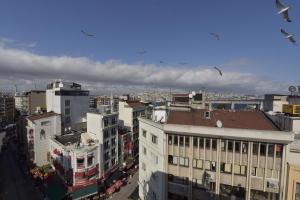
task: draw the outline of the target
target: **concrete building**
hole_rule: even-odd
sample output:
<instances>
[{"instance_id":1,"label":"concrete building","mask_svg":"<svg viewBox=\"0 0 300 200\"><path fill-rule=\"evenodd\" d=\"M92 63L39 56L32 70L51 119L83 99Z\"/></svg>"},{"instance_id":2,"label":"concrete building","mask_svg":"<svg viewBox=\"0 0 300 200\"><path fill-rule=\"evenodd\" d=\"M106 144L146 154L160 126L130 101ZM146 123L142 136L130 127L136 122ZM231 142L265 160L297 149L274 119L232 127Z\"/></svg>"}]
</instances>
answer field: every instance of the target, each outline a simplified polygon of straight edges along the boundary
<instances>
[{"instance_id":1,"label":"concrete building","mask_svg":"<svg viewBox=\"0 0 300 200\"><path fill-rule=\"evenodd\" d=\"M141 135L140 142L139 194L142 199L187 199L200 200L211 199L215 197L258 200L271 199L284 199L286 195L286 178L288 145L294 140L294 134L290 132L282 132L260 111L230 111L218 110L210 111L193 109L189 111L179 111L171 110L166 123L157 123L151 120L139 118ZM158 157L158 162L150 161L152 156L154 160Z\"/></svg>"},{"instance_id":2,"label":"concrete building","mask_svg":"<svg viewBox=\"0 0 300 200\"><path fill-rule=\"evenodd\" d=\"M0 125L1 123L6 124L12 123L14 122L15 114L15 102L13 97L12 96L0 93Z\"/></svg>"},{"instance_id":3,"label":"concrete building","mask_svg":"<svg viewBox=\"0 0 300 200\"><path fill-rule=\"evenodd\" d=\"M42 166L50 163L50 140L53 136L57 135L61 135L61 120L60 115L52 112L47 113L39 114L32 115L27 117L27 124L26 128L27 136L27 149L28 157L29 161L37 165L38 166Z\"/></svg>"},{"instance_id":4,"label":"concrete building","mask_svg":"<svg viewBox=\"0 0 300 200\"><path fill-rule=\"evenodd\" d=\"M101 109L105 107L109 107L112 113L113 112L118 112L119 98L117 97L115 97L111 95L110 97L108 96L98 96L96 102L96 107L97 109Z\"/></svg>"},{"instance_id":5,"label":"concrete building","mask_svg":"<svg viewBox=\"0 0 300 200\"><path fill-rule=\"evenodd\" d=\"M130 165L133 157L132 153L133 148L133 144L132 135L131 131L123 127L119 127L118 130L118 148L119 164L124 166L129 165Z\"/></svg>"},{"instance_id":6,"label":"concrete building","mask_svg":"<svg viewBox=\"0 0 300 200\"><path fill-rule=\"evenodd\" d=\"M62 124L63 130L68 129L74 129L78 130L85 127L86 119L86 114L89 108L89 91L85 90L82 90L81 85L76 83L71 82L55 81L54 83L48 84L46 94L47 112L52 111L56 113L61 114Z\"/></svg>"},{"instance_id":7,"label":"concrete building","mask_svg":"<svg viewBox=\"0 0 300 200\"><path fill-rule=\"evenodd\" d=\"M179 94L180 93L175 94L172 94L172 99L171 106L188 106L195 109L204 109L206 105L205 104L206 99L205 97L205 93L201 91L196 93L197 92L193 91L189 93L185 93Z\"/></svg>"},{"instance_id":8,"label":"concrete building","mask_svg":"<svg viewBox=\"0 0 300 200\"><path fill-rule=\"evenodd\" d=\"M118 167L118 115L115 113L105 114L107 113L87 112L87 132L91 135L98 141L100 146L98 154L99 156L99 171L101 176L106 177L113 171Z\"/></svg>"},{"instance_id":9,"label":"concrete building","mask_svg":"<svg viewBox=\"0 0 300 200\"><path fill-rule=\"evenodd\" d=\"M91 134L87 133L72 132L61 136L57 136L51 139L50 142L51 162L57 173L68 187L68 191L72 198L73 199L80 199L85 197L81 195L91 195L97 193L97 180L100 176L99 169L99 142Z\"/></svg>"},{"instance_id":10,"label":"concrete building","mask_svg":"<svg viewBox=\"0 0 300 200\"><path fill-rule=\"evenodd\" d=\"M20 111L20 114L31 115L35 113L37 109L39 109L45 111L46 111L46 91L40 90L31 90L33 91L17 93L15 95L15 106L16 110Z\"/></svg>"},{"instance_id":11,"label":"concrete building","mask_svg":"<svg viewBox=\"0 0 300 200\"><path fill-rule=\"evenodd\" d=\"M283 104L288 104L288 95L269 94L268 94L266 94L264 99L263 106L263 110L265 111L282 112L282 108Z\"/></svg>"},{"instance_id":12,"label":"concrete building","mask_svg":"<svg viewBox=\"0 0 300 200\"><path fill-rule=\"evenodd\" d=\"M138 150L139 144L138 146L139 132L139 126L138 117L145 116L145 110L146 108L143 103L142 103L138 101L120 101L119 104L119 116L120 124L125 127L129 129L132 133L133 143L133 155L138 155L139 149Z\"/></svg>"}]
</instances>

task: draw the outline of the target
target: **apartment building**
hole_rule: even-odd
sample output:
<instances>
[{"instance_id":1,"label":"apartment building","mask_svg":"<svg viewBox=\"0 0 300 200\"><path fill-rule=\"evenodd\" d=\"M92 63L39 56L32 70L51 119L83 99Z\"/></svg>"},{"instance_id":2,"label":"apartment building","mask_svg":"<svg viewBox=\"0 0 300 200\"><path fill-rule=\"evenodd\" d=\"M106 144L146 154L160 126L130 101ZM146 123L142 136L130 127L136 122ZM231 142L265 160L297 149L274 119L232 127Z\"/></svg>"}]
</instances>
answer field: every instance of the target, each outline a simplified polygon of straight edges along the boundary
<instances>
[{"instance_id":1,"label":"apartment building","mask_svg":"<svg viewBox=\"0 0 300 200\"><path fill-rule=\"evenodd\" d=\"M143 116L145 116L145 110L146 108L143 103L142 103L138 101L120 101L119 104L119 116L120 124L125 127L129 129L132 133L133 145L133 155L138 155L139 151L138 146L139 148L138 142L139 144L139 124L138 117Z\"/></svg>"},{"instance_id":2,"label":"apartment building","mask_svg":"<svg viewBox=\"0 0 300 200\"><path fill-rule=\"evenodd\" d=\"M262 112L256 111L193 110L187 111L181 111L171 110L165 124L155 122L151 120L140 118L140 130L143 136L140 137L140 147L139 194L141 199L188 199L199 200L211 199L216 197L241 199L264 200L284 199L286 194L287 149L289 144L294 140L294 134L290 132L281 132ZM158 163L150 162L152 155L158 157Z\"/></svg>"},{"instance_id":3,"label":"apartment building","mask_svg":"<svg viewBox=\"0 0 300 200\"><path fill-rule=\"evenodd\" d=\"M100 96L96 97L96 108L98 109L108 106L110 108L111 112L118 112L119 97L115 97L111 95L110 97L108 96Z\"/></svg>"},{"instance_id":4,"label":"apartment building","mask_svg":"<svg viewBox=\"0 0 300 200\"><path fill-rule=\"evenodd\" d=\"M47 111L48 112L52 111L61 115L62 122L62 126L63 130L70 129L74 129L79 130L85 128L86 118L86 114L89 108L89 91L85 90L82 90L81 85L76 83L70 82L66 82L59 80L54 82L47 85L46 95Z\"/></svg>"},{"instance_id":5,"label":"apartment building","mask_svg":"<svg viewBox=\"0 0 300 200\"><path fill-rule=\"evenodd\" d=\"M15 104L13 96L12 96L5 94L0 93L0 124L2 123L6 124L15 122L14 121L15 113Z\"/></svg>"},{"instance_id":6,"label":"apartment building","mask_svg":"<svg viewBox=\"0 0 300 200\"><path fill-rule=\"evenodd\" d=\"M53 136L57 135L61 135L61 120L60 115L52 112L48 112L50 113L45 113L32 115L27 117L26 135L27 135L26 147L27 151L27 157L32 164L36 164L38 166L42 166L50 163L50 140Z\"/></svg>"},{"instance_id":7,"label":"apartment building","mask_svg":"<svg viewBox=\"0 0 300 200\"><path fill-rule=\"evenodd\" d=\"M100 176L106 177L118 167L118 115L115 113L109 113L87 112L87 132L96 139L99 143L99 153L98 151L99 159L99 168Z\"/></svg>"},{"instance_id":8,"label":"apartment building","mask_svg":"<svg viewBox=\"0 0 300 200\"><path fill-rule=\"evenodd\" d=\"M15 94L15 106L16 110L20 111L21 114L30 115L34 114L36 112L37 108L41 110L46 110L46 91L40 90L31 90L33 91L25 92L20 92Z\"/></svg>"},{"instance_id":9,"label":"apartment building","mask_svg":"<svg viewBox=\"0 0 300 200\"><path fill-rule=\"evenodd\" d=\"M57 173L64 182L68 188L68 191L72 199L80 199L84 197L84 195L91 195L97 193L97 180L100 176L99 167L99 142L91 134L87 133L83 133L72 131L60 136L56 136L50 140L50 146L49 150L51 153L51 162Z\"/></svg>"},{"instance_id":10,"label":"apartment building","mask_svg":"<svg viewBox=\"0 0 300 200\"><path fill-rule=\"evenodd\" d=\"M119 164L124 166L131 163L128 163L132 161L132 154L133 146L132 135L131 131L126 128L122 127L119 127L118 130L118 148Z\"/></svg>"},{"instance_id":11,"label":"apartment building","mask_svg":"<svg viewBox=\"0 0 300 200\"><path fill-rule=\"evenodd\" d=\"M282 105L284 104L288 104L288 95L272 94L266 94L264 98L263 106L263 110L265 111L282 112Z\"/></svg>"}]
</instances>

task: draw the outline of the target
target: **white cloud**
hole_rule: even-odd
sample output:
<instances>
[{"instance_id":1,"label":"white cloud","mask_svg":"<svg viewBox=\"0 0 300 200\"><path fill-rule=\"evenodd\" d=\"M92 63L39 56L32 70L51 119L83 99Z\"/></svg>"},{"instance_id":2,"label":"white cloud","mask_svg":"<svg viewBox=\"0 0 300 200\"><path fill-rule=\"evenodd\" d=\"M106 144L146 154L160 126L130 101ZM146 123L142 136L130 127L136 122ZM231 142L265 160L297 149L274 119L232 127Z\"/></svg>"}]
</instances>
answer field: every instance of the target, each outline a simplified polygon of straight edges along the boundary
<instances>
[{"instance_id":1,"label":"white cloud","mask_svg":"<svg viewBox=\"0 0 300 200\"><path fill-rule=\"evenodd\" d=\"M46 56L40 55L16 48L9 47L5 44L0 46L0 75L1 83L0 88L5 87L4 85L13 81L23 84L23 88L27 85L33 86L32 80L38 80L39 84L43 84L50 79L59 79L59 78L76 81L83 83L89 83L89 86L96 87L100 84L108 85L115 84L123 87L126 86L130 87L134 85L139 86L153 86L157 87L191 89L199 89L203 87L215 90L222 90L240 92L262 93L284 91L286 83L278 83L252 74L224 71L222 77L218 75L218 72L209 66L199 66L191 68L182 68L167 66L163 68L152 64L134 64L130 65L119 61L111 60L104 62L95 61L85 57L55 56ZM243 64L247 63L244 59L237 62ZM32 82L26 83L27 79Z\"/></svg>"}]
</instances>

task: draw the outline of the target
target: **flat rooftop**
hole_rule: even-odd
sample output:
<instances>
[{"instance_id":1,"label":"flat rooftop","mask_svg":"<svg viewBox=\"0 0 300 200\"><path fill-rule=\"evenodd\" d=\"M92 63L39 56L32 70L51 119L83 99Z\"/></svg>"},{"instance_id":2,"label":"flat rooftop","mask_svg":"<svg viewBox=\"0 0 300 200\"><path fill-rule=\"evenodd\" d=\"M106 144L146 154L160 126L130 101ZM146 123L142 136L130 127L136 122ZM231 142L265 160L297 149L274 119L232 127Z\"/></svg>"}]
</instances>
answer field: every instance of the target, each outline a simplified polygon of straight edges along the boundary
<instances>
[{"instance_id":1,"label":"flat rooftop","mask_svg":"<svg viewBox=\"0 0 300 200\"><path fill-rule=\"evenodd\" d=\"M201 110L182 111L172 110L170 112L167 120L167 124L188 125L198 126L215 127L218 120L222 121L222 127L225 128L251 129L256 130L279 131L278 127L276 127L270 119L266 117L264 113L260 111L238 111L216 110L210 111L210 118L208 119L205 118L205 112L208 111L203 109Z\"/></svg>"},{"instance_id":2,"label":"flat rooftop","mask_svg":"<svg viewBox=\"0 0 300 200\"><path fill-rule=\"evenodd\" d=\"M36 114L28 116L27 119L31 120L32 121L38 120L41 119L50 117L59 115L59 114L52 112L48 112L46 113L40 114Z\"/></svg>"},{"instance_id":3,"label":"flat rooftop","mask_svg":"<svg viewBox=\"0 0 300 200\"><path fill-rule=\"evenodd\" d=\"M80 143L81 139L81 133L71 133L73 134L68 134L60 136L56 136L55 139L60 143L65 146L68 144L71 144Z\"/></svg>"}]
</instances>

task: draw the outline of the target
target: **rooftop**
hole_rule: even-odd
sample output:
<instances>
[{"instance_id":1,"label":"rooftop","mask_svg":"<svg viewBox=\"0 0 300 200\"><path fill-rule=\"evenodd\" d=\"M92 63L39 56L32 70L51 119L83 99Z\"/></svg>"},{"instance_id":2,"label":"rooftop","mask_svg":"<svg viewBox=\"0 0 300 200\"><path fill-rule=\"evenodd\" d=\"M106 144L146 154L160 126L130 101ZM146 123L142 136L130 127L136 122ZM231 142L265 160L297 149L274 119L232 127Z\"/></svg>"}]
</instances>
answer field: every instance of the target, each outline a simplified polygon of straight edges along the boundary
<instances>
[{"instance_id":1,"label":"rooftop","mask_svg":"<svg viewBox=\"0 0 300 200\"><path fill-rule=\"evenodd\" d=\"M215 127L218 120L222 121L222 128L230 128L249 129L260 130L279 131L279 129L273 124L271 120L266 117L263 112L257 111L236 111L216 110L210 111L210 118L206 119L204 116L206 110L198 110L184 111L170 110L169 116L167 120L167 124L189 125L200 126Z\"/></svg>"},{"instance_id":2,"label":"rooftop","mask_svg":"<svg viewBox=\"0 0 300 200\"><path fill-rule=\"evenodd\" d=\"M58 116L59 114L52 112L46 112L48 113L37 114L31 115L26 118L32 121L38 120L41 119L50 117L54 116Z\"/></svg>"},{"instance_id":3,"label":"rooftop","mask_svg":"<svg viewBox=\"0 0 300 200\"><path fill-rule=\"evenodd\" d=\"M81 134L79 133L72 133L74 134L69 134L58 136L57 135L55 139L60 143L64 145L64 146L68 144L72 144L79 143L81 140Z\"/></svg>"},{"instance_id":4,"label":"rooftop","mask_svg":"<svg viewBox=\"0 0 300 200\"><path fill-rule=\"evenodd\" d=\"M129 106L132 108L137 108L144 107L146 106L142 103L138 101L126 101L126 102L128 105Z\"/></svg>"}]
</instances>

